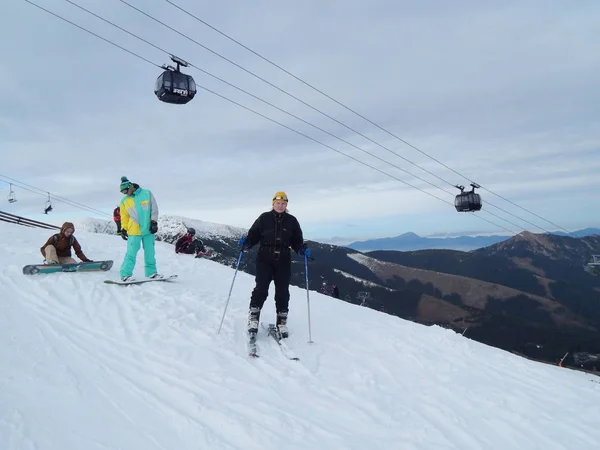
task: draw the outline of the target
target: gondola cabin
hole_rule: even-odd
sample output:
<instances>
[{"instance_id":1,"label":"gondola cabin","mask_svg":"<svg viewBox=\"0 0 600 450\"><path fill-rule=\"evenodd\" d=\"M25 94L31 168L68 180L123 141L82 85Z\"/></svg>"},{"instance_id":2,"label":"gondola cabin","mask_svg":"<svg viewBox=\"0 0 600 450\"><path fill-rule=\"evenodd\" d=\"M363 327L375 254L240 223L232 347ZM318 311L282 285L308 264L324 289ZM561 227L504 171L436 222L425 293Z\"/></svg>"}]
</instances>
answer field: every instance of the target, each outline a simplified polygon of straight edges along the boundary
<instances>
[{"instance_id":1,"label":"gondola cabin","mask_svg":"<svg viewBox=\"0 0 600 450\"><path fill-rule=\"evenodd\" d=\"M163 102L173 104L185 104L192 100L196 94L197 90L195 82L192 76L185 74L180 71L180 65L187 66L186 62L175 57L170 58L177 64L177 68L170 66L162 66L165 70L156 80L154 92L158 99Z\"/></svg>"},{"instance_id":2,"label":"gondola cabin","mask_svg":"<svg viewBox=\"0 0 600 450\"><path fill-rule=\"evenodd\" d=\"M468 212L479 211L482 207L481 196L474 192L475 188L479 188L480 186L472 182L472 190L464 193L464 186L455 186L462 191L455 198L455 207L458 212Z\"/></svg>"}]
</instances>

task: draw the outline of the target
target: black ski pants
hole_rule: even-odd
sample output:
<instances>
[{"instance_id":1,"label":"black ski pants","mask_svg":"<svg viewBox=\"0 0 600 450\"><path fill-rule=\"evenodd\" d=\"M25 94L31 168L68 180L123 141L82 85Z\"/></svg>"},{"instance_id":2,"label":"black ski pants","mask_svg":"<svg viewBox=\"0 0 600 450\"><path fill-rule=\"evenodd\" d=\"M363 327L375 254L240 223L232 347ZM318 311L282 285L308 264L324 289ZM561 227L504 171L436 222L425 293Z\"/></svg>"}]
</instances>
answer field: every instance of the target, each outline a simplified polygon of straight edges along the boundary
<instances>
[{"instance_id":1,"label":"black ski pants","mask_svg":"<svg viewBox=\"0 0 600 450\"><path fill-rule=\"evenodd\" d=\"M276 312L287 312L289 303L289 287L291 276L291 257L289 251L278 253L267 250L263 252L259 251L256 261L256 274L255 278L256 284L251 296L250 307L255 307L262 308L268 296L268 292L271 281L274 281L275 289L275 296Z\"/></svg>"}]
</instances>

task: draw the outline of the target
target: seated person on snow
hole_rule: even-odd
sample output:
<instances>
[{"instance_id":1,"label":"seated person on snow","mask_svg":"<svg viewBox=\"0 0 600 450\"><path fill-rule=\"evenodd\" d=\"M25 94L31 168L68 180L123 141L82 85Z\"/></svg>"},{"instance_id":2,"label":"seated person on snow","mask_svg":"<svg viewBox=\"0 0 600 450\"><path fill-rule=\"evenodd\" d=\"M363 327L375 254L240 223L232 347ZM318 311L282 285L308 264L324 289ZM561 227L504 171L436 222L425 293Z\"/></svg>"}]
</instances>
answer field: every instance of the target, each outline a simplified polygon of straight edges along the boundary
<instances>
[{"instance_id":1,"label":"seated person on snow","mask_svg":"<svg viewBox=\"0 0 600 450\"><path fill-rule=\"evenodd\" d=\"M178 239L175 245L175 252L178 253L192 254L205 253L206 249L200 239L194 239L195 233L196 233L194 228L188 228L187 233Z\"/></svg>"},{"instance_id":2,"label":"seated person on snow","mask_svg":"<svg viewBox=\"0 0 600 450\"><path fill-rule=\"evenodd\" d=\"M50 237L40 250L45 259L45 264L76 264L77 262L72 258L71 251L72 246L78 258L83 262L93 262L85 256L78 241L73 234L75 229L74 224L66 221L62 226L60 232Z\"/></svg>"}]
</instances>

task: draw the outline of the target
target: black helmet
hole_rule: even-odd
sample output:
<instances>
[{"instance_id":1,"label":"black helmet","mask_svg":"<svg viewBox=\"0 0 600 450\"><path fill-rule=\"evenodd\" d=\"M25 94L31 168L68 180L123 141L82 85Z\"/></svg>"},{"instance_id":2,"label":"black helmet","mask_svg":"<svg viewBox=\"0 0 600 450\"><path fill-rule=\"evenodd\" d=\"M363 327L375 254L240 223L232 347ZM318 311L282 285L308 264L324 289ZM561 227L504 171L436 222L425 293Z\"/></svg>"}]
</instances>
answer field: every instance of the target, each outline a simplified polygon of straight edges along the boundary
<instances>
[{"instance_id":1,"label":"black helmet","mask_svg":"<svg viewBox=\"0 0 600 450\"><path fill-rule=\"evenodd\" d=\"M187 233L193 236L197 233L196 232L194 228L188 228L187 231Z\"/></svg>"}]
</instances>

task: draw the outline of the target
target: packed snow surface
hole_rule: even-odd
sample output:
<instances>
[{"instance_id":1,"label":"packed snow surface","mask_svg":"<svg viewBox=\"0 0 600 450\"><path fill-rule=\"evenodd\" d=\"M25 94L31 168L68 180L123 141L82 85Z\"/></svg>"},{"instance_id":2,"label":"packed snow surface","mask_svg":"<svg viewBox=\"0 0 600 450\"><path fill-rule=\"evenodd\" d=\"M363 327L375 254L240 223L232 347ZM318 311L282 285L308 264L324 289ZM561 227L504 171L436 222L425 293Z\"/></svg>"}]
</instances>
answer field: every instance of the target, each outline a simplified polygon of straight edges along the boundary
<instances>
[{"instance_id":1,"label":"packed snow surface","mask_svg":"<svg viewBox=\"0 0 600 450\"><path fill-rule=\"evenodd\" d=\"M117 279L126 244L119 236L76 231L85 253L93 260L113 259L116 265L108 272L22 276L22 265L41 262L40 248L50 231L0 223L0 450L54 450L341 449L446 449L469 450L494 449L593 449L600 443L600 377L531 361L475 342L440 327L427 327L312 292L310 298L313 344L308 343L307 291L291 287L289 344L301 361L286 360L274 340L262 334L258 340L260 359L248 358L245 343L245 324L253 277L238 271L221 333L217 333L235 271L212 261L175 254L172 244L156 243L159 272L179 275L177 282L155 282L128 287L103 284L105 278ZM275 315L272 296L263 308L262 321L273 322ZM141 251L135 276L143 277Z\"/></svg>"}]
</instances>

